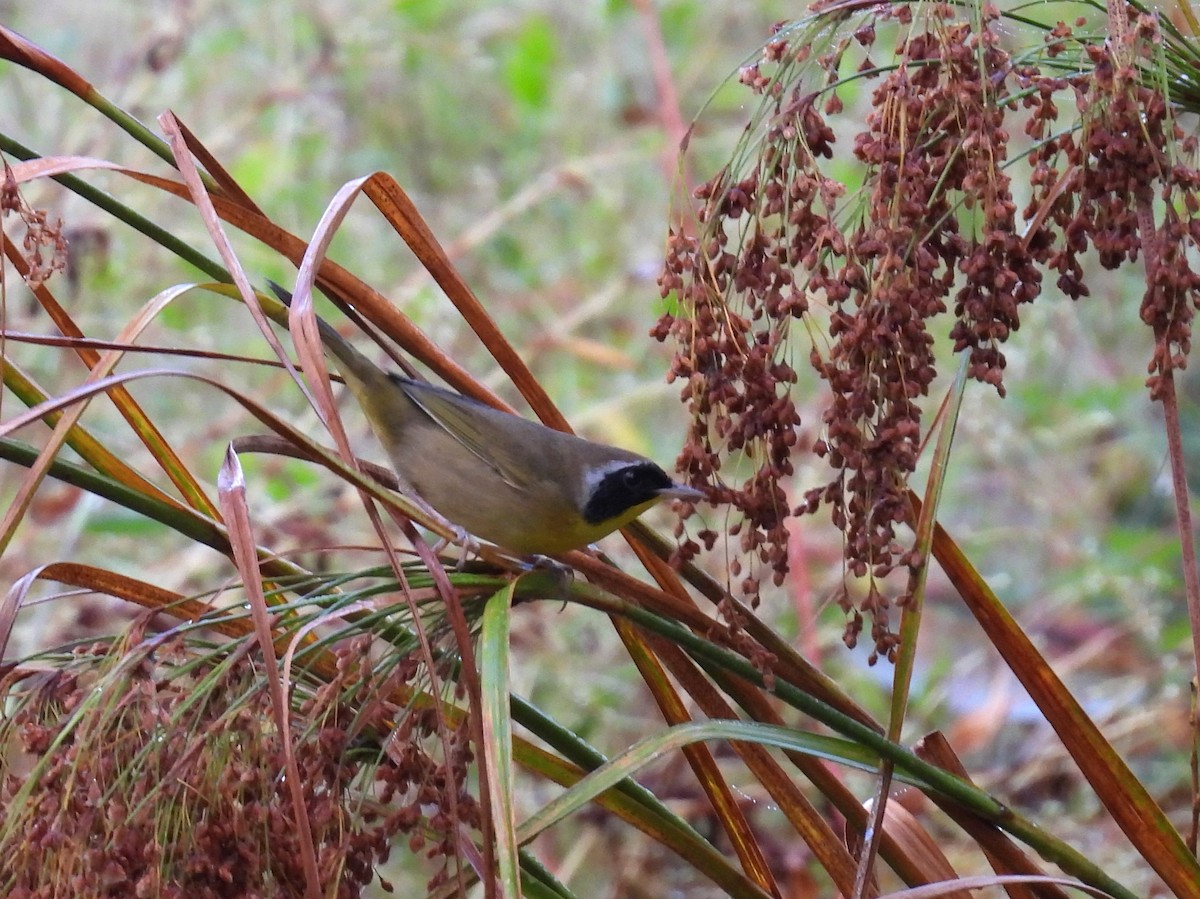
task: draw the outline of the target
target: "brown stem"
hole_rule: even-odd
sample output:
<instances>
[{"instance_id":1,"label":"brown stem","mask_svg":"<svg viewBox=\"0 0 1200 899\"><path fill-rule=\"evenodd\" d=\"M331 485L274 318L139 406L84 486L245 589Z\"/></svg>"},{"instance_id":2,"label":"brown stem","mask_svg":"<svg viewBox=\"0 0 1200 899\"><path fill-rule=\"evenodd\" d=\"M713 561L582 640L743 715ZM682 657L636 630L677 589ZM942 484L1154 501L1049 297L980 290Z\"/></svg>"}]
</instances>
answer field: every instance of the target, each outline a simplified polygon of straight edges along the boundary
<instances>
[{"instance_id":1,"label":"brown stem","mask_svg":"<svg viewBox=\"0 0 1200 899\"><path fill-rule=\"evenodd\" d=\"M1160 398L1163 406L1165 426L1182 560L1186 601L1191 625L1194 661L1200 674L1200 572L1197 567L1197 558L1185 465L1178 402L1172 368L1168 368L1162 373ZM1196 725L1200 730L1200 712L1192 716Z\"/></svg>"},{"instance_id":2,"label":"brown stem","mask_svg":"<svg viewBox=\"0 0 1200 899\"><path fill-rule=\"evenodd\" d=\"M1162 403L1183 569L1186 602L1191 626L1194 663L1200 676L1200 572L1198 568L1177 395L1174 377L1174 355L1172 351L1170 321L1155 326L1157 368L1160 374L1158 397ZM1159 270L1162 263L1162 242L1165 238L1156 225L1149 197L1141 196L1136 203L1148 294L1144 308L1154 300L1149 292L1160 290ZM1194 736L1200 733L1200 713L1193 712Z\"/></svg>"},{"instance_id":3,"label":"brown stem","mask_svg":"<svg viewBox=\"0 0 1200 899\"><path fill-rule=\"evenodd\" d=\"M680 165L680 157L686 146L690 130L682 115L678 91L674 79L656 8L649 0L633 0L641 23L655 84L658 106L657 115L667 141L662 156L662 167L667 183L674 183L680 194L676 212L672 214L672 226L687 234L692 228L691 218L683 212L690 207L686 199L690 194L689 185L694 182L690 168L690 157L685 157Z\"/></svg>"},{"instance_id":4,"label":"brown stem","mask_svg":"<svg viewBox=\"0 0 1200 899\"><path fill-rule=\"evenodd\" d=\"M647 46L647 51L654 77L658 102L658 115L668 140L663 159L664 173L668 179L674 176L677 159L687 132L680 110L679 99L670 67L670 63L655 7L649 0L635 0L634 5L638 12Z\"/></svg>"}]
</instances>

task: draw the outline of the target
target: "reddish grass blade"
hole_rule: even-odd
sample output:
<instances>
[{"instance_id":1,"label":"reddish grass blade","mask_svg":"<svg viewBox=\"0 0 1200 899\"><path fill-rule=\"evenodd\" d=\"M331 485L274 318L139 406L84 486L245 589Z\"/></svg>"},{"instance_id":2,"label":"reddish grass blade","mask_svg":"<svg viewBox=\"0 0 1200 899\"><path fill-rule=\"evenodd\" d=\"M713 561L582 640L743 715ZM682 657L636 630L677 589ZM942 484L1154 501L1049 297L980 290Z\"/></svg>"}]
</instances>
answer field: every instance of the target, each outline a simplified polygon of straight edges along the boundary
<instances>
[{"instance_id":1,"label":"reddish grass blade","mask_svg":"<svg viewBox=\"0 0 1200 899\"><path fill-rule=\"evenodd\" d=\"M959 594L992 643L1036 703L1109 813L1149 864L1178 896L1200 898L1200 866L1157 804L1117 752L1113 749L1001 602L967 560L949 534L938 526L934 536L934 555ZM915 508L919 511L921 501L912 495Z\"/></svg>"},{"instance_id":2,"label":"reddish grass blade","mask_svg":"<svg viewBox=\"0 0 1200 899\"><path fill-rule=\"evenodd\" d=\"M274 646L274 633L262 587L262 577L257 560L257 548L245 496L245 479L236 455L230 448L218 476L218 495L228 525L233 558L241 577L254 622L259 644L265 660L265 675L270 693L285 759L288 784L300 837L300 850L305 873L307 899L321 899L322 894L320 874L317 867L315 845L304 799L299 769L295 759L291 739L288 685L278 664Z\"/></svg>"}]
</instances>

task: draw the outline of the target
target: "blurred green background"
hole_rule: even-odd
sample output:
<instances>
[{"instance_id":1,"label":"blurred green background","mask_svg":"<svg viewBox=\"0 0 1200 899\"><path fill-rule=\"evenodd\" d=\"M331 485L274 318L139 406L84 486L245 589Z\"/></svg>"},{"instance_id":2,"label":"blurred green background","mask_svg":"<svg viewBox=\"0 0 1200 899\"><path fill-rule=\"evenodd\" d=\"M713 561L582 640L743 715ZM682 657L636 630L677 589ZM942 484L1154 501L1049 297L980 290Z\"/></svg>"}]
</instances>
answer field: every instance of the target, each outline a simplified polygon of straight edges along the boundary
<instances>
[{"instance_id":1,"label":"blurred green background","mask_svg":"<svg viewBox=\"0 0 1200 899\"><path fill-rule=\"evenodd\" d=\"M311 233L328 201L344 182L386 169L405 187L478 295L580 432L672 462L685 420L664 377L670 351L645 336L663 308L656 284L672 190L678 186L674 142L664 131L653 60L663 53L683 122L714 101L692 143L700 170L720 164L744 123L746 96L725 80L760 45L771 23L789 13L787 3L667 4L640 11L635 3L476 3L398 2L350 4L57 3L40 7L0 3L2 21L86 76L101 93L150 124L166 108L176 113L274 219L303 237ZM62 216L72 244L70 279L53 285L87 334L111 338L140 304L172 284L200 279L197 273L57 185L40 182L26 192L31 204ZM457 359L515 403L519 400L396 235L364 200L340 228L330 255L388 296ZM79 101L6 64L0 111L12 134L43 154L87 154L162 174L164 165ZM145 340L256 354L265 348L244 312L219 298L195 294L169 307ZM214 473L225 441L245 420L240 410L190 385L161 390L138 384L133 390L166 414L183 405L173 437L211 454ZM117 176L97 171L86 177L211 255L209 243L193 208ZM246 367L211 369L267 393L280 408L306 412L279 376ZM280 259L235 231L234 243L249 274L289 283L293 273ZM74 369L61 370L62 350L23 347L21 356L49 387L70 383ZM10 328L44 329L22 302L9 306ZM124 367L161 361L132 357Z\"/></svg>"}]
</instances>

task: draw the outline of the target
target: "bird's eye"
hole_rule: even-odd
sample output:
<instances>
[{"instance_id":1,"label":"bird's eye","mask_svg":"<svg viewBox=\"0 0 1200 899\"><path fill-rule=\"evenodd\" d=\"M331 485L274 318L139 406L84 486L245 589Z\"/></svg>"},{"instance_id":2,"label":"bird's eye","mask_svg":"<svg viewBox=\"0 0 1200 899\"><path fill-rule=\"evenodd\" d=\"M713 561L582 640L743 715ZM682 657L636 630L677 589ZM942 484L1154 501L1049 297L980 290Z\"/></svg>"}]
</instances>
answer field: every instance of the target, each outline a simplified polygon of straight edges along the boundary
<instances>
[{"instance_id":1,"label":"bird's eye","mask_svg":"<svg viewBox=\"0 0 1200 899\"><path fill-rule=\"evenodd\" d=\"M626 486L630 488L634 488L638 486L642 479L641 472L635 468L631 468L625 470L622 474L622 478Z\"/></svg>"}]
</instances>

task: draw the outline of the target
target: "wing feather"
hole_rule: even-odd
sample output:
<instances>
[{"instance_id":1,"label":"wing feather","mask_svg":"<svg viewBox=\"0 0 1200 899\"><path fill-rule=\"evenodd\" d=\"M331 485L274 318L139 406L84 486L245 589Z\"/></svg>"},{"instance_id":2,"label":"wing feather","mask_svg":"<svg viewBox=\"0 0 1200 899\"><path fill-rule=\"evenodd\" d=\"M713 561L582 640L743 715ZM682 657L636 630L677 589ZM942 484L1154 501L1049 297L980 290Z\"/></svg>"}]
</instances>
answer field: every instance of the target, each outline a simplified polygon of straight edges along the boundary
<instances>
[{"instance_id":1,"label":"wing feather","mask_svg":"<svg viewBox=\"0 0 1200 899\"><path fill-rule=\"evenodd\" d=\"M504 482L515 489L524 490L537 480L535 472L517 457L513 437L520 438L526 422L467 397L410 379L392 376L418 408L457 442L495 472ZM514 433L506 433L502 427Z\"/></svg>"}]
</instances>

